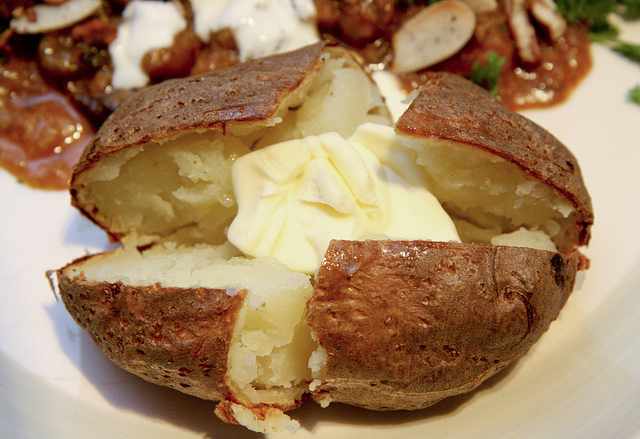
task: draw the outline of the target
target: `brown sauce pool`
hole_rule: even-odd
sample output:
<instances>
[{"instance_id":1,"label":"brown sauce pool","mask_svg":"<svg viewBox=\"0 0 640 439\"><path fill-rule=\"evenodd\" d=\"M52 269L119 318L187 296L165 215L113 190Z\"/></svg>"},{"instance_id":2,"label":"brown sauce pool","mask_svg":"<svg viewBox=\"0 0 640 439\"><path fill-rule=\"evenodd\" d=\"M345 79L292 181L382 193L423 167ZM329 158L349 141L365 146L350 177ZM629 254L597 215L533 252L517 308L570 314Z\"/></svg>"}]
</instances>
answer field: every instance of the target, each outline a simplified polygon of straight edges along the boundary
<instances>
[{"instance_id":1,"label":"brown sauce pool","mask_svg":"<svg viewBox=\"0 0 640 439\"><path fill-rule=\"evenodd\" d=\"M39 67L36 60L11 55L0 63L0 166L34 189L66 190L73 167L95 133L95 128L117 104L118 97L114 97L115 103L109 104L108 100L102 101L90 92L84 97L91 111L78 110L74 105L79 102L74 93L73 104L66 89L53 86L51 80L64 81L67 68L61 64L51 71L50 63ZM497 93L504 103L513 111L555 105L565 100L588 72L591 66L587 29L571 27L559 41L552 43L541 39L542 61L534 66L523 66L518 60L516 47L506 24L506 16L502 10L481 14L474 36L458 55L429 69L450 71L469 78L476 62L485 63L489 52L493 51L506 60L502 68ZM172 50L188 61L176 75L192 74L223 67L236 63L235 48L227 35L210 48L187 38L179 39ZM366 62L387 65L392 58L390 37L406 12L400 14L374 18L389 21L379 38L358 48ZM418 88L425 78L423 72L401 75L402 82L407 91ZM67 61L65 54L82 54L80 49L57 44L55 52L61 52L53 61ZM75 80L77 88L84 84L87 90L94 88L102 90L107 83L99 87L94 84L101 74L99 70L92 81ZM152 73L160 75L159 80L166 79L166 65L154 66ZM46 82L41 75L41 68L49 68ZM64 72L58 77L48 78L60 68ZM106 39L96 44L101 47L108 43ZM347 19L352 16L347 14L338 18ZM356 29L369 29L365 25ZM378 0L382 8L385 2ZM343 41L351 41L343 35Z\"/></svg>"},{"instance_id":2,"label":"brown sauce pool","mask_svg":"<svg viewBox=\"0 0 640 439\"><path fill-rule=\"evenodd\" d=\"M0 165L24 183L35 188L54 190L67 189L73 166L78 160L84 148L91 140L94 133L93 129L87 121L73 106L65 95L47 85L42 79L34 62L14 58L0 66Z\"/></svg>"},{"instance_id":3,"label":"brown sauce pool","mask_svg":"<svg viewBox=\"0 0 640 439\"><path fill-rule=\"evenodd\" d=\"M440 63L428 70L453 72L469 78L473 70L474 63L486 64L488 52L494 51L506 61L501 70L497 93L503 103L513 111L535 108L548 107L565 101L591 68L591 61L588 31L582 27L569 27L565 35L555 42L540 40L541 52L541 60L538 64L529 66L519 63L515 44L506 25L506 15L501 12L490 12L483 15L471 40L458 55ZM401 76L405 89L410 90L419 87L425 76L419 72Z\"/></svg>"}]
</instances>

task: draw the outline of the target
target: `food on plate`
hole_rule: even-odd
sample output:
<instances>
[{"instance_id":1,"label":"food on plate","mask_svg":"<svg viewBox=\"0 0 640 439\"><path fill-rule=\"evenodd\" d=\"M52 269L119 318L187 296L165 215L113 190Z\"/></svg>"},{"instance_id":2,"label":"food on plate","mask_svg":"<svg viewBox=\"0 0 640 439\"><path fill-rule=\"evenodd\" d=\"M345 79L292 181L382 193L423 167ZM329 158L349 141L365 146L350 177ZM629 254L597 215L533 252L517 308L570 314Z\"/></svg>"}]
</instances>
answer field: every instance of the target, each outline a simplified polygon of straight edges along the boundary
<instances>
[{"instance_id":1,"label":"food on plate","mask_svg":"<svg viewBox=\"0 0 640 439\"><path fill-rule=\"evenodd\" d=\"M470 391L524 353L538 340L562 307L571 291L580 262L577 255L565 255L544 250L511 246L424 241L333 241L315 279L315 288L307 306L307 321L321 348L322 364L312 385L312 397L321 404L339 402L379 410L424 408L450 396ZM519 240L513 239L510 245L519 245Z\"/></svg>"},{"instance_id":2,"label":"food on plate","mask_svg":"<svg viewBox=\"0 0 640 439\"><path fill-rule=\"evenodd\" d=\"M368 0L341 2L317 0L318 25L321 32L333 35L357 49L369 64L378 68L389 68L397 72L407 90L418 88L428 79L427 71L449 71L473 79L484 87L495 91L509 108L515 110L537 107L545 107L563 102L579 82L585 77L591 66L588 31L586 20L567 21L556 4L567 3L548 0L442 0L435 2L420 1ZM477 75L487 68L492 71L491 75ZM433 35L439 29L439 36Z\"/></svg>"},{"instance_id":3,"label":"food on plate","mask_svg":"<svg viewBox=\"0 0 640 439\"><path fill-rule=\"evenodd\" d=\"M137 0L14 0L0 4L0 86L4 92L0 93L0 165L29 186L45 189L67 189L73 165L100 124L135 89L170 78L182 77L228 66L248 58L293 49L318 40L312 0L283 1L265 3L253 0L236 0L232 2Z\"/></svg>"},{"instance_id":4,"label":"food on plate","mask_svg":"<svg viewBox=\"0 0 640 439\"><path fill-rule=\"evenodd\" d=\"M73 205L123 245L115 251L82 257L55 272L57 291L71 315L113 362L144 379L205 399L220 400L215 412L222 420L264 432L295 430L300 426L284 412L300 405L309 395L323 406L337 401L378 410L423 408L451 395L469 391L527 351L555 319L574 286L576 274L589 266L579 249L588 243L593 216L591 202L574 155L548 132L506 108L487 92L457 75L435 73L394 127L378 89L358 60L341 47L319 42L290 53L258 59L196 77L172 80L147 88L121 105L105 123L75 169L70 188Z\"/></svg>"},{"instance_id":5,"label":"food on plate","mask_svg":"<svg viewBox=\"0 0 640 439\"><path fill-rule=\"evenodd\" d=\"M476 15L474 11L467 3L456 0L444 0L423 9L404 22L392 36L393 60L393 69L397 72L413 72L430 67L456 54L466 45L473 35L476 25Z\"/></svg>"},{"instance_id":6,"label":"food on plate","mask_svg":"<svg viewBox=\"0 0 640 439\"><path fill-rule=\"evenodd\" d=\"M30 186L47 189L67 189L73 163L107 116L134 91L170 78L184 77L226 67L247 60L295 49L317 41L324 36L335 38L357 51L371 67L397 74L406 90L418 88L427 79L426 71L451 71L470 78L498 94L512 110L561 102L588 71L590 63L586 28L579 23L569 23L559 14L553 1L440 0L436 2L377 0L340 2L320 0L273 1L249 0L220 1L198 0L14 0L0 4L0 87L7 92L0 94L0 165Z\"/></svg>"},{"instance_id":7,"label":"food on plate","mask_svg":"<svg viewBox=\"0 0 640 439\"><path fill-rule=\"evenodd\" d=\"M67 189L73 166L77 161L82 151L91 141L94 130L85 116L75 108L66 95L54 89L43 80L36 65L23 60L10 60L1 65L2 74L0 78L0 166L11 173L19 180L33 187L55 190Z\"/></svg>"}]
</instances>

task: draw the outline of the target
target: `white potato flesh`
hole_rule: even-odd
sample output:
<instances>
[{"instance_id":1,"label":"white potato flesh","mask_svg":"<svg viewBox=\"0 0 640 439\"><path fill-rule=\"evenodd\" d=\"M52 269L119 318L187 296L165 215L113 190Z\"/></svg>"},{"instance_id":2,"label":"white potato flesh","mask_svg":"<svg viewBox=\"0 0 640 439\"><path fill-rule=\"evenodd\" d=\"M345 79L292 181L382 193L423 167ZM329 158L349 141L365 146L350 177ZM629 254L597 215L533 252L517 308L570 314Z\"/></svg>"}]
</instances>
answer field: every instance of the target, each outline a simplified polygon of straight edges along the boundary
<instances>
[{"instance_id":1,"label":"white potato flesh","mask_svg":"<svg viewBox=\"0 0 640 439\"><path fill-rule=\"evenodd\" d=\"M238 251L228 243L220 246L205 245L184 247L171 244L155 246L142 252L135 248L119 249L112 254L94 256L72 267L68 273L71 277L83 275L89 281L116 283L137 286L159 285L165 287L194 288L202 287L225 290L228 295L236 295L241 289L247 293L237 318L229 352L227 385L234 391L236 399L248 405L265 403L286 406L294 405L308 389L308 383L313 379L308 359L318 346L311 336L310 328L304 324L305 306L312 290L309 276L292 271L272 258L249 259L238 255Z\"/></svg>"},{"instance_id":2,"label":"white potato flesh","mask_svg":"<svg viewBox=\"0 0 640 439\"><path fill-rule=\"evenodd\" d=\"M562 247L562 230L568 230L577 220L578 213L569 201L549 186L524 172L515 164L478 148L439 139L424 139L420 141L407 140L404 144L407 148L407 152L424 170L430 189L456 223L462 242L489 243L494 236L511 233L521 228L545 233L557 246ZM541 241L526 239L531 244ZM549 245L543 244L541 249L549 249Z\"/></svg>"},{"instance_id":3,"label":"white potato flesh","mask_svg":"<svg viewBox=\"0 0 640 439\"><path fill-rule=\"evenodd\" d=\"M296 433L300 426L299 422L291 418L281 411L275 408L263 408L260 418L247 407L236 403L232 403L231 407L234 417L238 423L253 431L269 434L276 433L281 433L286 431L292 434Z\"/></svg>"},{"instance_id":4,"label":"white potato flesh","mask_svg":"<svg viewBox=\"0 0 640 439\"><path fill-rule=\"evenodd\" d=\"M129 239L135 240L137 245L149 243L178 231L183 235L192 234L192 242L222 243L216 238L235 214L236 208L230 176L231 166L235 158L248 152L248 147L240 141L230 138L222 142L217 134L211 135L203 133L185 135L161 145L152 144L104 157L104 162L88 177L92 180L82 196L91 197L95 194L100 216L109 218L111 229L124 231L131 234L136 231Z\"/></svg>"}]
</instances>

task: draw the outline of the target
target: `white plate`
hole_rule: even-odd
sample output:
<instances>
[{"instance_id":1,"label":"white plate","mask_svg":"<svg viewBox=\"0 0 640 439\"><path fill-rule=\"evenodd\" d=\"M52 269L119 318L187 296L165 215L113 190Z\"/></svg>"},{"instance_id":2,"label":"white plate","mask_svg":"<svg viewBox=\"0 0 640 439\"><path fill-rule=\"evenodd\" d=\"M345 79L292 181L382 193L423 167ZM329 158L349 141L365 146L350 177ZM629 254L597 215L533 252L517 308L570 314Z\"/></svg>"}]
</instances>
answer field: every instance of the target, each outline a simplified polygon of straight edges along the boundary
<instances>
[{"instance_id":1,"label":"white plate","mask_svg":"<svg viewBox=\"0 0 640 439\"><path fill-rule=\"evenodd\" d=\"M324 410L311 403L291 413L303 426L295 437L374 438L640 438L640 228L636 222L640 219L640 106L627 102L628 89L640 82L640 67L601 46L593 48L595 62L592 72L567 103L556 108L525 112L567 144L578 158L593 199L596 217L591 244L586 252L593 262L580 288L575 291L556 322L526 356L470 394L454 397L426 410L412 412L376 413L335 404ZM67 193L34 191L16 183L6 172L0 171L0 412L0 437L8 439L25 438L236 438L260 436L241 428L224 424L213 415L215 404L147 383L113 365L74 323L49 287L44 271L58 268L77 257L110 247L105 236L70 207ZM640 43L640 24L625 25L623 37Z\"/></svg>"}]
</instances>

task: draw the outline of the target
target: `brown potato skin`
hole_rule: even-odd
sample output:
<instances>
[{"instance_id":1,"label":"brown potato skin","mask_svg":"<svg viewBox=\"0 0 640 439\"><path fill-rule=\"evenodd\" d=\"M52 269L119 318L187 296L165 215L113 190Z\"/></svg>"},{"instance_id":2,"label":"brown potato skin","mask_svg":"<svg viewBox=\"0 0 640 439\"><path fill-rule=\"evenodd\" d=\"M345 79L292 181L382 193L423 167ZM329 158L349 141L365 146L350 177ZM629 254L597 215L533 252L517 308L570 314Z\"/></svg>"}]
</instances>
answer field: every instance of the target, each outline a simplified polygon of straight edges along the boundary
<instances>
[{"instance_id":1,"label":"brown potato skin","mask_svg":"<svg viewBox=\"0 0 640 439\"><path fill-rule=\"evenodd\" d=\"M224 290L205 288L165 288L160 286L138 287L115 283L88 281L80 277L69 277L64 267L56 272L61 300L74 320L88 333L99 348L120 367L152 383L170 387L190 395L209 400L223 400L228 394L222 382L227 369L227 356L237 314L245 297L242 291L234 296L227 295Z\"/></svg>"},{"instance_id":2,"label":"brown potato skin","mask_svg":"<svg viewBox=\"0 0 640 439\"><path fill-rule=\"evenodd\" d=\"M481 148L516 164L527 173L555 189L570 201L579 212L581 220L575 227L575 246L586 245L590 237L590 229L594 219L592 204L577 160L566 146L546 130L520 114L511 111L496 98L485 90L460 76L445 72L429 72L427 80L420 93L397 122L396 131L401 135L417 139L432 137L463 143L472 147Z\"/></svg>"},{"instance_id":3,"label":"brown potato skin","mask_svg":"<svg viewBox=\"0 0 640 439\"><path fill-rule=\"evenodd\" d=\"M557 253L527 248L421 241L333 241L316 276L315 290L307 305L307 321L328 356L326 374L312 396L319 401L329 395L331 400L377 410L424 408L446 397L469 391L522 355L538 340L558 314L572 290L581 258L577 252L568 256Z\"/></svg>"},{"instance_id":4,"label":"brown potato skin","mask_svg":"<svg viewBox=\"0 0 640 439\"><path fill-rule=\"evenodd\" d=\"M226 133L227 129L237 126L252 127L268 124L282 109L288 97L292 96L310 76L322 67L324 54L328 51L337 51L357 65L361 65L360 61L350 52L330 42L323 41L294 51L249 61L196 76L169 80L140 90L119 106L99 129L93 141L85 150L74 168L69 185L72 205L90 220L105 230L114 242L122 239L122 234L109 229L109 224L101 224L94 209L82 196L84 187L79 176L94 166L106 155L135 146L152 142L160 142L186 132L210 130Z\"/></svg>"},{"instance_id":5,"label":"brown potato skin","mask_svg":"<svg viewBox=\"0 0 640 439\"><path fill-rule=\"evenodd\" d=\"M321 58L327 43L319 42L296 51L248 61L229 67L190 77L169 80L141 90L120 105L99 129L93 143L84 153L73 172L78 174L98 160L103 155L152 141L160 141L186 131L216 129L224 132L228 125L247 123L264 122L274 116L287 96L294 92L310 74L321 66Z\"/></svg>"}]
</instances>

